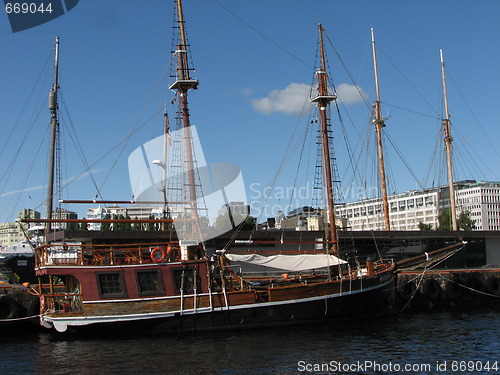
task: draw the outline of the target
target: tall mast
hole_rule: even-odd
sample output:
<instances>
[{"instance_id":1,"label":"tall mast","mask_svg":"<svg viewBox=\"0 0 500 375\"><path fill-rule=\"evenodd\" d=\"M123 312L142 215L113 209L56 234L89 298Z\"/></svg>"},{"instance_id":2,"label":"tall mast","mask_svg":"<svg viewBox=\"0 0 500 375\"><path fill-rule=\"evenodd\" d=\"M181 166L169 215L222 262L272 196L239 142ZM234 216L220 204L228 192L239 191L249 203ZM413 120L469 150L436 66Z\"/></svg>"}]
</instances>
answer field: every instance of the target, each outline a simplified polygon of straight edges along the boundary
<instances>
[{"instance_id":1,"label":"tall mast","mask_svg":"<svg viewBox=\"0 0 500 375\"><path fill-rule=\"evenodd\" d=\"M188 176L190 211L190 217L193 223L193 232L197 231L198 212L196 195L195 176L195 168L193 159L192 140L190 129L190 119L188 103L188 91L191 89L196 89L199 83L198 80L190 78L190 72L188 54L188 46L186 41L185 26L181 0L177 0L177 14L179 27L180 39L175 52L177 59L176 80L169 88L177 91L180 98L179 105L179 113L183 131L183 135L185 147L186 161L186 165Z\"/></svg>"},{"instance_id":2,"label":"tall mast","mask_svg":"<svg viewBox=\"0 0 500 375\"><path fill-rule=\"evenodd\" d=\"M47 214L46 212L47 219L52 219L53 204L54 186L55 153L57 128L59 124L57 114L58 107L57 103L58 83L58 74L59 52L59 38L57 35L55 42L54 72L53 79L53 86L49 93L48 104L51 115L51 132L49 156L49 174L48 181L47 204ZM49 234L52 230L50 222L47 222L45 230L45 235Z\"/></svg>"},{"instance_id":3,"label":"tall mast","mask_svg":"<svg viewBox=\"0 0 500 375\"><path fill-rule=\"evenodd\" d=\"M458 226L456 212L456 207L454 185L453 177L452 158L452 150L451 146L453 139L451 135L450 122L449 118L450 118L448 103L445 72L444 63L443 52L441 49L440 52L443 90L445 108L445 117L442 121L443 126L445 135L444 139L446 152L449 188L451 211L452 225L452 229L457 232Z\"/></svg>"},{"instance_id":4,"label":"tall mast","mask_svg":"<svg viewBox=\"0 0 500 375\"><path fill-rule=\"evenodd\" d=\"M320 47L321 68L316 72L318 83L318 95L309 101L315 102L318 108L319 112L321 127L321 134L323 150L323 164L325 172L326 188L328 211L328 219L330 224L329 229L329 239L332 244L331 249L334 255L338 253L338 248L335 219L335 210L333 198L333 193L332 170L329 146L327 109L331 101L336 100L336 96L330 93L328 89L328 76L326 64L326 59L323 40L323 27L319 23L318 28Z\"/></svg>"},{"instance_id":5,"label":"tall mast","mask_svg":"<svg viewBox=\"0 0 500 375\"><path fill-rule=\"evenodd\" d=\"M384 157L382 143L382 130L385 125L384 120L382 116L379 84L378 75L377 59L376 52L374 34L374 29L371 27L372 48L374 67L375 84L376 92L376 100L374 104L375 110L375 117L374 121L376 133L378 159L380 182L383 200L383 210L384 214L385 230L389 231L390 229L389 210L387 192Z\"/></svg>"}]
</instances>

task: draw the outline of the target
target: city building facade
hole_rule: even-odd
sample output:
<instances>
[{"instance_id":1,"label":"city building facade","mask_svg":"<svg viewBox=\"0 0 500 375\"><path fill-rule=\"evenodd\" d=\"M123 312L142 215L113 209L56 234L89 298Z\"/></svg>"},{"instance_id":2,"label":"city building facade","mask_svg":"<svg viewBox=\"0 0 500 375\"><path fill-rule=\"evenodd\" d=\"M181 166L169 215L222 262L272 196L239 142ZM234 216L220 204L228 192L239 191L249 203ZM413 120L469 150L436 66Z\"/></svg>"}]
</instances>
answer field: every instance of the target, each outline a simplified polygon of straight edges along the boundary
<instances>
[{"instance_id":1,"label":"city building facade","mask_svg":"<svg viewBox=\"0 0 500 375\"><path fill-rule=\"evenodd\" d=\"M470 213L470 218L475 221L476 230L500 230L500 182L472 182L463 187L456 192L457 202L457 211L466 211Z\"/></svg>"},{"instance_id":2,"label":"city building facade","mask_svg":"<svg viewBox=\"0 0 500 375\"><path fill-rule=\"evenodd\" d=\"M6 248L17 244L25 240L25 234L21 228L19 223L0 223L0 248ZM39 212L31 209L24 209L18 212L18 219L40 219L41 216ZM23 224L26 230L34 225L30 226L27 224Z\"/></svg>"},{"instance_id":3,"label":"city building facade","mask_svg":"<svg viewBox=\"0 0 500 375\"><path fill-rule=\"evenodd\" d=\"M449 190L447 186L443 186L422 191L412 191L388 196L391 230L419 230L421 223L435 230L439 225L439 213L450 208ZM457 210L457 215L466 211L474 222L474 230L500 230L500 182L478 182L471 180L455 182L455 191ZM368 230L385 230L384 216L382 209L382 198L373 198L345 204L336 208L336 216L347 219L347 229L355 231Z\"/></svg>"},{"instance_id":4,"label":"city building facade","mask_svg":"<svg viewBox=\"0 0 500 375\"><path fill-rule=\"evenodd\" d=\"M415 191L392 195L388 197L389 211L389 217L391 226L391 230L419 230L420 223L428 225L433 229L437 228L439 212L440 190L423 192ZM336 208L336 216L347 219L347 229L355 231L372 230L385 230L385 226L384 215L382 205L382 198L373 198L355 202L351 202Z\"/></svg>"}]
</instances>

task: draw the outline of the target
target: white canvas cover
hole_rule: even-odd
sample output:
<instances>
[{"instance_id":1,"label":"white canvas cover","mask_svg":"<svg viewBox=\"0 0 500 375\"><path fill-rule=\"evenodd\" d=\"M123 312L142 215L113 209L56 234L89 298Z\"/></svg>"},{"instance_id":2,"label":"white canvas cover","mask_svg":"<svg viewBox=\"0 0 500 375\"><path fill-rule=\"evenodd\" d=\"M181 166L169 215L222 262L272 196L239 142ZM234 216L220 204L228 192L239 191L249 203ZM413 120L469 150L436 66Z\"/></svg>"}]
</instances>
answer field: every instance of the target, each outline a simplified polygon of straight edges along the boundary
<instances>
[{"instance_id":1,"label":"white canvas cover","mask_svg":"<svg viewBox=\"0 0 500 375\"><path fill-rule=\"evenodd\" d=\"M286 271L295 271L295 272L313 269L323 268L340 264L347 263L347 262L332 255L324 254L309 254L287 255L280 254L267 256L256 254L224 254L232 263L241 265L243 263L276 269Z\"/></svg>"}]
</instances>

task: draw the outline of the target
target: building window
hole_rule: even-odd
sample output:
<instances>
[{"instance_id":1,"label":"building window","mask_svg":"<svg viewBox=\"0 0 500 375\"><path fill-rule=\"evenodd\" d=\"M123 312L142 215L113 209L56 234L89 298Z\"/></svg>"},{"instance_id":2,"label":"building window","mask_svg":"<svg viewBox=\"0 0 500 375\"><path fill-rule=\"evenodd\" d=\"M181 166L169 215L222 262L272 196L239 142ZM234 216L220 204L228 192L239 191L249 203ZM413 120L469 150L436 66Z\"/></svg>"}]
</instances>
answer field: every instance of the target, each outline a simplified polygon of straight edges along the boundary
<instances>
[{"instance_id":1,"label":"building window","mask_svg":"<svg viewBox=\"0 0 500 375\"><path fill-rule=\"evenodd\" d=\"M110 272L108 273L97 273L98 284L101 297L105 298L118 297L127 297L125 285L122 272Z\"/></svg>"},{"instance_id":2,"label":"building window","mask_svg":"<svg viewBox=\"0 0 500 375\"><path fill-rule=\"evenodd\" d=\"M161 273L159 269L156 270L140 271L135 271L137 285L138 289L139 295L143 296L158 295L164 295L164 287Z\"/></svg>"}]
</instances>

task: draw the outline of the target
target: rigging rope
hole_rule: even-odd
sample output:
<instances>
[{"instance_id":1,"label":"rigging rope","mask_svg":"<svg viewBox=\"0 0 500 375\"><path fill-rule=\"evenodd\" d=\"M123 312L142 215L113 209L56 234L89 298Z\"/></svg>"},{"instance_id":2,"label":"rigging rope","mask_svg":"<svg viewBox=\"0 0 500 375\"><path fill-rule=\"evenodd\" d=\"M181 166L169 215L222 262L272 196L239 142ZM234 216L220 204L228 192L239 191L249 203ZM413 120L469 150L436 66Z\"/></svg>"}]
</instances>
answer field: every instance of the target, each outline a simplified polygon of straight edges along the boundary
<instances>
[{"instance_id":1,"label":"rigging rope","mask_svg":"<svg viewBox=\"0 0 500 375\"><path fill-rule=\"evenodd\" d=\"M5 143L0 152L0 159L8 144L9 145L15 130L18 129L18 124L19 124L24 113L38 85L44 76L46 81L47 79L46 77L49 65L49 62L53 56L53 52L50 52L45 62L35 83L31 92L22 109L20 114L7 138L5 138ZM28 124L30 124L28 134L31 130L34 124L31 118ZM21 140L21 147L29 138L23 137ZM37 102L40 98L40 96L43 85L42 83L40 86Z\"/></svg>"},{"instance_id":2,"label":"rigging rope","mask_svg":"<svg viewBox=\"0 0 500 375\"><path fill-rule=\"evenodd\" d=\"M64 110L62 114L64 117L64 112L67 114L68 118L69 129L68 133L75 148L85 168L85 171L89 176L93 184L102 200L104 200L102 196L99 188L93 174L86 157L82 146L77 135L76 129L72 120L68 109L62 93L63 92L59 91L61 100L62 106Z\"/></svg>"},{"instance_id":3,"label":"rigging rope","mask_svg":"<svg viewBox=\"0 0 500 375\"><path fill-rule=\"evenodd\" d=\"M486 175L479 165L475 159L472 154L473 153L490 173L494 176L496 174L489 167L488 165L472 147L465 147L469 145L464 142L459 142L459 146L460 145L464 147L456 147L456 151L462 155L462 152L464 152L468 155L463 155L463 160L469 160L473 163L473 167L477 170L482 174L484 179L486 180ZM458 137L454 138L461 141L467 139L461 133L457 127L453 127L453 131ZM469 169L470 176L474 176L474 172L473 174L467 165L467 169Z\"/></svg>"},{"instance_id":4,"label":"rigging rope","mask_svg":"<svg viewBox=\"0 0 500 375\"><path fill-rule=\"evenodd\" d=\"M101 191L109 178L112 172L125 149L125 148L132 136L134 134L141 128L146 124L139 126L139 121L137 121L134 126L132 130L120 143L115 146L115 149L119 144L123 144L116 158L115 159L113 164L108 173L105 177L99 188ZM170 64L164 70L159 80L154 88L145 105L139 117L140 118L143 116L146 110L149 106L154 96L165 76L167 72L170 68L171 63L174 57L174 55L171 56ZM160 111L152 116L157 116Z\"/></svg>"},{"instance_id":5,"label":"rigging rope","mask_svg":"<svg viewBox=\"0 0 500 375\"><path fill-rule=\"evenodd\" d=\"M19 156L26 142L31 139L30 134L35 126L36 122L38 119L42 111L45 107L45 103L40 103L38 110L35 116L35 112L36 104L30 119L27 123L29 124L25 132L21 137L21 142L13 156L11 161L5 172L0 179L1 182L5 178L4 187L7 182L11 172L16 162L19 161ZM41 91L40 91L37 100L38 103L40 101L40 97Z\"/></svg>"},{"instance_id":6,"label":"rigging rope","mask_svg":"<svg viewBox=\"0 0 500 375\"><path fill-rule=\"evenodd\" d=\"M307 138L307 133L309 132L309 128L310 127L306 126L304 133L302 137L303 141L302 140L302 145L299 156L299 160L297 166L295 176L292 187L292 191L295 192L296 185L299 172L302 161L305 146ZM294 194L290 195L289 207L292 207L292 201Z\"/></svg>"},{"instance_id":7,"label":"rigging rope","mask_svg":"<svg viewBox=\"0 0 500 375\"><path fill-rule=\"evenodd\" d=\"M9 206L12 206L6 217L14 217L16 213L19 201L20 201L22 193L26 192L25 188L28 181L30 175L34 168L34 166L43 144L45 143L45 139L41 138L39 142L38 147L34 147L31 159L28 164L30 167L25 169L25 173L23 177L20 181L20 183L15 191L16 194L14 199L9 202ZM43 203L37 207L34 209L38 209Z\"/></svg>"},{"instance_id":8,"label":"rigging rope","mask_svg":"<svg viewBox=\"0 0 500 375\"><path fill-rule=\"evenodd\" d=\"M425 188L422 184L420 180L413 171L406 160L389 135L387 131L383 133L385 134L387 141L388 139L390 143L409 171L414 178L417 183L422 190L425 190Z\"/></svg>"},{"instance_id":9,"label":"rigging rope","mask_svg":"<svg viewBox=\"0 0 500 375\"><path fill-rule=\"evenodd\" d=\"M426 98L425 96L420 93L417 89L398 67L383 50L383 48L382 50L378 44L377 45L377 51L380 51L388 60L393 66L401 75L404 79L415 91L420 97L430 108L436 115L436 116L440 117L439 113L430 103Z\"/></svg>"},{"instance_id":10,"label":"rigging rope","mask_svg":"<svg viewBox=\"0 0 500 375\"><path fill-rule=\"evenodd\" d=\"M449 72L447 68L445 67L447 75L447 77L451 78L451 80L454 84L458 92L462 98L466 106L470 112L474 119L477 124L484 135L487 141L498 158L500 159L500 154L498 150L498 147L493 144L491 140L492 137L489 137L482 126L474 112L472 110L470 106L453 77L453 75Z\"/></svg>"},{"instance_id":11,"label":"rigging rope","mask_svg":"<svg viewBox=\"0 0 500 375\"><path fill-rule=\"evenodd\" d=\"M23 148L28 140L34 138L30 136L34 128L36 129L35 125L42 111L45 107L44 103L40 101L42 91L42 87L40 87L37 99L29 121L27 121L28 125L23 136L21 136L21 142L18 147L4 173L0 179L0 181L5 180L0 192L3 192L8 183L11 179L11 173L14 171L16 163L22 159L19 156L23 150ZM14 191L17 193L15 200L11 201L10 204L12 207L8 216L13 217L18 203L28 180L29 175L32 171L35 165L34 161L36 160L39 151L44 140L43 136L38 147L33 149L32 161L27 165L31 166L25 170L25 177L20 181L18 189ZM29 101L29 99L23 109L23 114L25 108ZM19 122L22 116L22 113L17 121ZM30 99L32 98L33 92L30 95ZM36 88L36 84L33 90L34 91ZM38 102L38 111L36 111L37 107Z\"/></svg>"},{"instance_id":12,"label":"rigging rope","mask_svg":"<svg viewBox=\"0 0 500 375\"><path fill-rule=\"evenodd\" d=\"M230 10L222 5L218 0L212 0L228 13L246 26L259 35L267 41L293 58L310 69L314 69L309 64L305 62L295 55L286 49L258 30L240 17Z\"/></svg>"},{"instance_id":13,"label":"rigging rope","mask_svg":"<svg viewBox=\"0 0 500 375\"><path fill-rule=\"evenodd\" d=\"M295 143L293 143L296 134L298 130L298 127L301 123L304 111L309 100L305 100L300 114L298 117L293 130L292 131L284 153L276 172L266 186L266 191L272 191L278 179L286 166L292 157L296 154L295 151L300 145L302 137ZM267 194L263 193L253 208L258 209L262 206L267 202L268 198ZM263 213L261 210L258 220Z\"/></svg>"},{"instance_id":14,"label":"rigging rope","mask_svg":"<svg viewBox=\"0 0 500 375\"><path fill-rule=\"evenodd\" d=\"M325 35L332 48L337 56L343 67L360 96L367 107L367 108L371 108L371 105L365 95L357 84L352 75L348 69L342 58L330 39L328 35L327 35L325 30Z\"/></svg>"},{"instance_id":15,"label":"rigging rope","mask_svg":"<svg viewBox=\"0 0 500 375\"><path fill-rule=\"evenodd\" d=\"M386 106L398 109L411 113L424 117L435 119L441 119L441 117L436 117L435 115L431 115L413 110L399 106L384 102L380 102Z\"/></svg>"},{"instance_id":16,"label":"rigging rope","mask_svg":"<svg viewBox=\"0 0 500 375\"><path fill-rule=\"evenodd\" d=\"M429 184L429 180L431 176L432 170L436 160L438 160L438 151L440 150L439 146L441 143L440 134L441 136L441 121L440 124L437 128L439 129L435 138L435 144L432 152L430 156L429 162L424 174L424 177L423 182L424 186L429 186L434 187L434 180L430 186Z\"/></svg>"}]
</instances>

